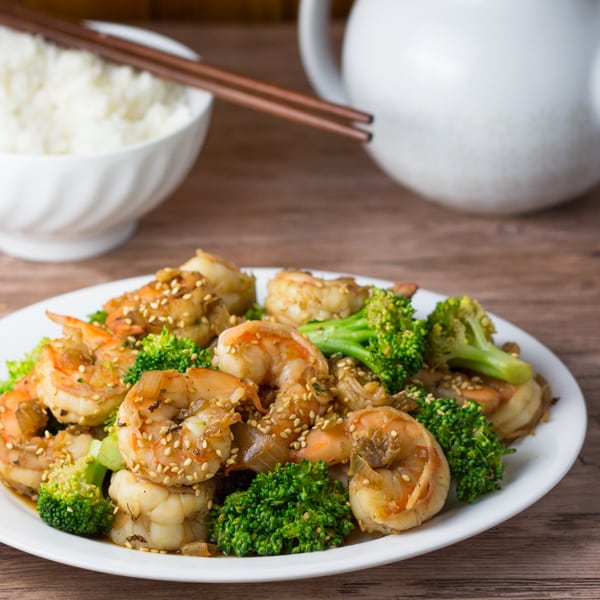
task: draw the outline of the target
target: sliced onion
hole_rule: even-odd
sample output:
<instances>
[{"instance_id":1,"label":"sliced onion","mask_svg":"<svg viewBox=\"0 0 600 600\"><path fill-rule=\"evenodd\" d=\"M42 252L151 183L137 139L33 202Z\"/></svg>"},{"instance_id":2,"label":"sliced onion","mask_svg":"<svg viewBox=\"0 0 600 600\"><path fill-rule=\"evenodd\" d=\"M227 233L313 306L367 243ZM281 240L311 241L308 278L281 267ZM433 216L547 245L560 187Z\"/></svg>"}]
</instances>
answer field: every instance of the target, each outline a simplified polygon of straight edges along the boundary
<instances>
[{"instance_id":1,"label":"sliced onion","mask_svg":"<svg viewBox=\"0 0 600 600\"><path fill-rule=\"evenodd\" d=\"M192 556L209 557L217 555L219 552L216 545L205 541L195 541L190 543L186 544L181 547L181 553L184 555Z\"/></svg>"},{"instance_id":2,"label":"sliced onion","mask_svg":"<svg viewBox=\"0 0 600 600\"><path fill-rule=\"evenodd\" d=\"M41 407L38 401L33 399L21 401L15 411L15 416L20 429L23 435L28 438L38 434L43 430L47 423L48 419L48 415L45 410Z\"/></svg>"},{"instance_id":3,"label":"sliced onion","mask_svg":"<svg viewBox=\"0 0 600 600\"><path fill-rule=\"evenodd\" d=\"M349 474L354 477L360 477L369 481L373 486L382 486L385 479L381 474L376 472L359 453L354 453L351 459Z\"/></svg>"},{"instance_id":4,"label":"sliced onion","mask_svg":"<svg viewBox=\"0 0 600 600\"><path fill-rule=\"evenodd\" d=\"M137 393L144 398L157 398L163 386L163 371L156 370L154 371L147 371L143 373L137 385Z\"/></svg>"},{"instance_id":5,"label":"sliced onion","mask_svg":"<svg viewBox=\"0 0 600 600\"><path fill-rule=\"evenodd\" d=\"M239 449L239 458L235 468L247 468L257 472L264 472L271 471L277 463L283 463L287 461L289 454L289 449L287 445L281 442L276 440L271 436L244 422L232 424L231 428L235 442Z\"/></svg>"}]
</instances>

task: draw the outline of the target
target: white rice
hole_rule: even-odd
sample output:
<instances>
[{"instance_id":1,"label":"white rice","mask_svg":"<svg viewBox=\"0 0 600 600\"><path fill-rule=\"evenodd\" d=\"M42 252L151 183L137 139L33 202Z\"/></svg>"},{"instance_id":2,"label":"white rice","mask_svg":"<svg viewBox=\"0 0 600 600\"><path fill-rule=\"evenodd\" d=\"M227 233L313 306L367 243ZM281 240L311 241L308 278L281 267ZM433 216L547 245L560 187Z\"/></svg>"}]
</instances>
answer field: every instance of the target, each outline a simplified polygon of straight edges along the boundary
<instances>
[{"instance_id":1,"label":"white rice","mask_svg":"<svg viewBox=\"0 0 600 600\"><path fill-rule=\"evenodd\" d=\"M137 71L129 67L108 63L85 51L60 48L37 37L0 27L0 152L16 154L93 154L109 151L157 137L175 129L191 119L192 111L185 88L162 80L146 72Z\"/></svg>"}]
</instances>

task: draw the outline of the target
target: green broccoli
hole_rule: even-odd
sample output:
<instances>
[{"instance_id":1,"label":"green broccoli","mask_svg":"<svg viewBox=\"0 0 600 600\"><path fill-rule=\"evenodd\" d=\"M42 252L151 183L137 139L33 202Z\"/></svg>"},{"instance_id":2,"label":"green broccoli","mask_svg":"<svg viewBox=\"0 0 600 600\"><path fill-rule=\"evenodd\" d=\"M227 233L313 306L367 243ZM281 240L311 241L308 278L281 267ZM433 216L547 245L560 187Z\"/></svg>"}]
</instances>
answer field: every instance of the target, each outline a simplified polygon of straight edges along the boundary
<instances>
[{"instance_id":1,"label":"green broccoli","mask_svg":"<svg viewBox=\"0 0 600 600\"><path fill-rule=\"evenodd\" d=\"M97 461L97 456L100 446L100 440L93 440L87 455L75 460L67 459L52 466L47 474L47 478L41 485L38 491L37 510L42 520L52 527L76 535L89 537L100 536L110 529L114 516L114 508L110 500L104 496L102 488L107 469Z\"/></svg>"},{"instance_id":2,"label":"green broccoli","mask_svg":"<svg viewBox=\"0 0 600 600\"><path fill-rule=\"evenodd\" d=\"M313 462L304 460L299 463L277 464L273 471L257 474L246 490L233 492L226 497L222 505L211 509L208 522L212 538L217 547L226 554L239 556L254 555L273 555L317 551L339 546L355 526L346 489L342 483L329 477L326 462Z\"/></svg>"},{"instance_id":3,"label":"green broccoli","mask_svg":"<svg viewBox=\"0 0 600 600\"><path fill-rule=\"evenodd\" d=\"M339 353L346 356L354 357L368 367L379 379L388 393L397 393L401 388L406 378L415 374L423 363L427 330L425 321L413 318L415 311L410 298L396 294L390 290L374 287L370 296L359 311L348 317L319 322L311 322L297 328L303 333L320 349L327 355Z\"/></svg>"},{"instance_id":4,"label":"green broccoli","mask_svg":"<svg viewBox=\"0 0 600 600\"><path fill-rule=\"evenodd\" d=\"M416 386L410 386L404 391L416 404L416 409L411 415L426 427L436 439L446 456L452 477L456 483L456 495L459 500L470 503L481 495L493 490L500 489L504 471L503 457L515 451L504 446L494 431L491 423L481 411L481 406L472 400L461 406L454 398L436 398Z\"/></svg>"},{"instance_id":5,"label":"green broccoli","mask_svg":"<svg viewBox=\"0 0 600 600\"><path fill-rule=\"evenodd\" d=\"M495 327L486 311L479 302L467 296L458 296L449 298L438 303L427 319L429 330L425 355L425 359L431 366L445 369L454 367L467 369L503 380L512 384L521 384L532 377L532 367L526 362L506 352L494 345L492 337L495 332Z\"/></svg>"},{"instance_id":6,"label":"green broccoli","mask_svg":"<svg viewBox=\"0 0 600 600\"><path fill-rule=\"evenodd\" d=\"M117 431L117 425L116 423L118 410L116 408L104 424L105 437L102 439L97 458L99 462L109 470L114 472L124 468L125 464L120 452Z\"/></svg>"},{"instance_id":7,"label":"green broccoli","mask_svg":"<svg viewBox=\"0 0 600 600\"><path fill-rule=\"evenodd\" d=\"M0 394L13 389L16 383L31 372L40 357L42 349L49 340L49 338L45 337L37 343L35 347L24 355L23 358L16 360L10 360L6 361L6 368L8 373L8 377L5 381L0 381Z\"/></svg>"},{"instance_id":8,"label":"green broccoli","mask_svg":"<svg viewBox=\"0 0 600 600\"><path fill-rule=\"evenodd\" d=\"M201 367L211 367L211 350L201 348L191 339L178 337L165 327L160 334L150 334L140 341L141 348L134 362L125 375L124 379L125 383L136 383L144 372L150 370L166 370L173 369L184 373L188 368Z\"/></svg>"},{"instance_id":9,"label":"green broccoli","mask_svg":"<svg viewBox=\"0 0 600 600\"><path fill-rule=\"evenodd\" d=\"M108 314L105 310L101 309L88 315L88 322L99 325L104 325L106 321Z\"/></svg>"}]
</instances>

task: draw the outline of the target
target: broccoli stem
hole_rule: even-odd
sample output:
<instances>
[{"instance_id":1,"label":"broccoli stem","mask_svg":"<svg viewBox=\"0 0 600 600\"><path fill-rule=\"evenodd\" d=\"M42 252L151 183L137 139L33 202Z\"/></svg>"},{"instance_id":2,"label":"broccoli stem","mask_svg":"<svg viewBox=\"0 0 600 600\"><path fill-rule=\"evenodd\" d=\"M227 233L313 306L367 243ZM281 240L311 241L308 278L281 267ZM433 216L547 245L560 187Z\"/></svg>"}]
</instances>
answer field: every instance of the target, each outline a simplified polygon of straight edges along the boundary
<instances>
[{"instance_id":1,"label":"broccoli stem","mask_svg":"<svg viewBox=\"0 0 600 600\"><path fill-rule=\"evenodd\" d=\"M318 348L327 355L340 354L357 359L373 371L377 371L377 366L373 360L373 353L362 345L374 335L365 316L357 315L345 318L343 328L338 325L339 321L323 323L316 322L303 325L301 329Z\"/></svg>"},{"instance_id":2,"label":"broccoli stem","mask_svg":"<svg viewBox=\"0 0 600 600\"><path fill-rule=\"evenodd\" d=\"M482 329L473 317L466 320L474 337L474 345L456 344L453 348L454 355L449 362L452 367L465 368L515 384L523 383L532 377L532 369L529 364L497 347L487 339Z\"/></svg>"},{"instance_id":3,"label":"broccoli stem","mask_svg":"<svg viewBox=\"0 0 600 600\"><path fill-rule=\"evenodd\" d=\"M97 457L97 461L112 471L117 471L125 467L124 462L120 453L117 433L115 428L113 427L107 436L100 441L100 449Z\"/></svg>"},{"instance_id":4,"label":"broccoli stem","mask_svg":"<svg viewBox=\"0 0 600 600\"><path fill-rule=\"evenodd\" d=\"M90 445L87 456L87 465L83 474L84 480L91 485L94 485L101 488L108 469L101 463L98 459L102 444L101 440L93 439Z\"/></svg>"}]
</instances>

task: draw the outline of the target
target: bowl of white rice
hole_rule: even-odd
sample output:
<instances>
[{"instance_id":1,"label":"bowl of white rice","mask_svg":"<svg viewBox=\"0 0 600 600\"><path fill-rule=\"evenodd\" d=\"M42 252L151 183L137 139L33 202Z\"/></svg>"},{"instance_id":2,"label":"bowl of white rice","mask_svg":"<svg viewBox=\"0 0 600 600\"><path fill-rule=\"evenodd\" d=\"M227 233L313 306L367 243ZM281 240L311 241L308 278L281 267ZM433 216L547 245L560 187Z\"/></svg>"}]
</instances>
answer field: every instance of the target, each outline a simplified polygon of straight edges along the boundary
<instances>
[{"instance_id":1,"label":"bowl of white rice","mask_svg":"<svg viewBox=\"0 0 600 600\"><path fill-rule=\"evenodd\" d=\"M0 251L28 260L52 262L78 260L106 252L125 242L133 233L140 218L170 196L183 181L196 160L205 138L210 120L213 95L201 90L188 88L157 78L150 73L107 62L86 51L61 48L38 37L0 27L0 221ZM192 50L165 36L130 26L93 22L89 26L106 33L119 36L188 58L198 58Z\"/></svg>"}]
</instances>

